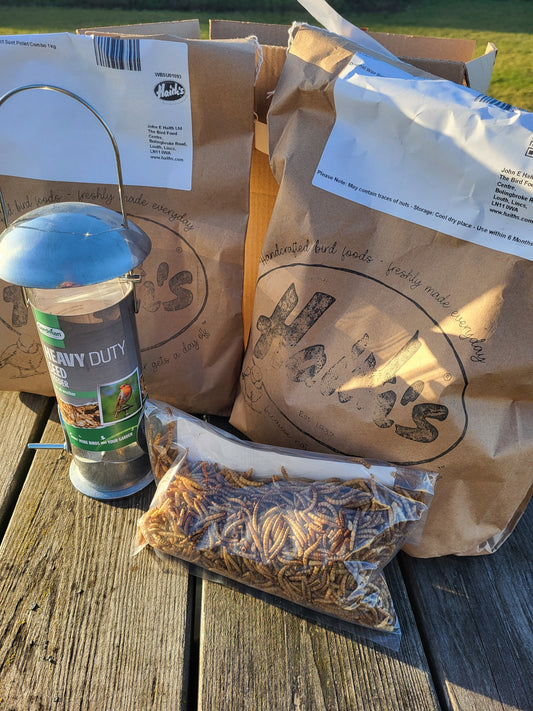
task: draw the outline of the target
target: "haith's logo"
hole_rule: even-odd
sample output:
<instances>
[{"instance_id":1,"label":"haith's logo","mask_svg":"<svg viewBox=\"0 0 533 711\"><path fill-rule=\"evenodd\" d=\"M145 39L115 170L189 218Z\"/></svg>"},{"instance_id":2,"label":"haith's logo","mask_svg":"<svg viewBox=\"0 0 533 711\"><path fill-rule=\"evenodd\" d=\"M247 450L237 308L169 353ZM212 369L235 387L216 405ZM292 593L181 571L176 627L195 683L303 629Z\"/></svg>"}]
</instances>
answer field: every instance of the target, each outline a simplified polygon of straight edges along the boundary
<instances>
[{"instance_id":1,"label":"haith's logo","mask_svg":"<svg viewBox=\"0 0 533 711\"><path fill-rule=\"evenodd\" d=\"M456 447L464 436L468 421L464 398L467 381L462 363L450 339L431 316L419 303L377 279L353 270L296 264L266 272L258 280L272 307L259 314L253 326L248 357L241 378L242 391L249 408L271 420L269 426L282 432L298 446L317 446L345 454L357 454L362 447L369 456L408 465L434 461ZM312 289L315 283L328 284L329 293Z\"/></svg>"},{"instance_id":2,"label":"haith's logo","mask_svg":"<svg viewBox=\"0 0 533 711\"><path fill-rule=\"evenodd\" d=\"M151 341L141 337L141 353L159 348L186 332L193 323L198 320L207 303L208 290L206 269L199 255L192 244L187 241L180 233L167 227L152 219L132 215L141 227L145 227L154 242L168 245L168 251L164 260L155 248L139 270L142 277L138 290L140 314L150 321L157 314L165 323L165 334L153 332ZM174 219L179 219L186 230L188 225L185 213L181 215L173 214ZM157 336L165 336L159 340Z\"/></svg>"},{"instance_id":3,"label":"haith's logo","mask_svg":"<svg viewBox=\"0 0 533 711\"><path fill-rule=\"evenodd\" d=\"M164 101L177 101L183 99L185 96L185 89L179 82L167 80L158 83L154 88L154 93L156 97Z\"/></svg>"}]
</instances>

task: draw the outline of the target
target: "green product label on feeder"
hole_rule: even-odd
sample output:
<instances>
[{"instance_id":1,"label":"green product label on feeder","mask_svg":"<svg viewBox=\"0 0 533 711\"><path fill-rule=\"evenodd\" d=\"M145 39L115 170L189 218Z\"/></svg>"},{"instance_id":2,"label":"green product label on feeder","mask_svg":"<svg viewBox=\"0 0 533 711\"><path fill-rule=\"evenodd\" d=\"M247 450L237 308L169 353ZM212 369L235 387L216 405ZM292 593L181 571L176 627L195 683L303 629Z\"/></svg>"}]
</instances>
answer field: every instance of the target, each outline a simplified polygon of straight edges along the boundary
<instances>
[{"instance_id":1,"label":"green product label on feeder","mask_svg":"<svg viewBox=\"0 0 533 711\"><path fill-rule=\"evenodd\" d=\"M63 418L64 425L69 437L71 444L82 449L92 451L108 451L117 449L136 442L137 438L137 431L139 424L140 416L137 412L133 417L108 425L101 426L96 428L81 428L65 423Z\"/></svg>"},{"instance_id":2,"label":"green product label on feeder","mask_svg":"<svg viewBox=\"0 0 533 711\"><path fill-rule=\"evenodd\" d=\"M59 348L64 348L65 333L61 330L58 317L55 315L34 310L38 329L42 343L50 345ZM36 317L38 313L39 318Z\"/></svg>"},{"instance_id":3,"label":"green product label on feeder","mask_svg":"<svg viewBox=\"0 0 533 711\"><path fill-rule=\"evenodd\" d=\"M107 451L122 448L137 441L137 432L142 414L143 396L140 355L137 343L132 298L128 295L118 303L92 314L76 315L54 315L33 309L45 356L57 399L62 422L72 445L89 451Z\"/></svg>"}]
</instances>

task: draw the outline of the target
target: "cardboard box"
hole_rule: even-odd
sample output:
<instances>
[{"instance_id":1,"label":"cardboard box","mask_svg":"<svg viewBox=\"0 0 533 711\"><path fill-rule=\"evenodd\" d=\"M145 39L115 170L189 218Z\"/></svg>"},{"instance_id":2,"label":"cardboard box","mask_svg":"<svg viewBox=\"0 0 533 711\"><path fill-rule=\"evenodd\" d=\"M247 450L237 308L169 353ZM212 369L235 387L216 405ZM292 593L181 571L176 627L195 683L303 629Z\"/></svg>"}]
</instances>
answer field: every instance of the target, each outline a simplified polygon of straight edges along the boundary
<instances>
[{"instance_id":1,"label":"cardboard box","mask_svg":"<svg viewBox=\"0 0 533 711\"><path fill-rule=\"evenodd\" d=\"M254 292L259 261L264 237L277 194L277 184L271 172L268 157L268 132L266 122L270 96L274 92L285 61L290 28L288 26L223 20L210 20L210 38L215 39L226 39L256 36L261 46L262 61L255 88L255 108L257 116L255 132L255 146L252 159L250 203L250 215L246 241L243 312L245 339L248 334L252 316ZM424 37L368 32L374 38L402 60L433 74L485 93L488 89L497 52L496 46L489 42L482 57L474 58L476 40Z\"/></svg>"},{"instance_id":2,"label":"cardboard box","mask_svg":"<svg viewBox=\"0 0 533 711\"><path fill-rule=\"evenodd\" d=\"M474 59L476 40L465 39L443 38L369 32L372 37L401 59L435 75L469 87L481 93L486 93L489 88L494 64L497 52L496 46L491 42L487 43L484 54Z\"/></svg>"},{"instance_id":3,"label":"cardboard box","mask_svg":"<svg viewBox=\"0 0 533 711\"><path fill-rule=\"evenodd\" d=\"M200 39L200 25L199 20L195 19L187 20L136 24L122 25L118 25L103 27L77 29L76 33L85 35L95 34L111 36L118 36L121 34L126 34L133 36L171 35L188 39Z\"/></svg>"},{"instance_id":4,"label":"cardboard box","mask_svg":"<svg viewBox=\"0 0 533 711\"><path fill-rule=\"evenodd\" d=\"M498 48L491 42L487 43L483 56L474 58L476 40L430 37L374 32L367 33L400 59L428 72L471 88L482 93L487 93ZM263 62L256 89L258 118L262 121L266 115L268 93L274 90L283 66L290 28L288 26L220 20L210 20L210 38L215 39L227 39L255 35L262 47L263 55Z\"/></svg>"}]
</instances>

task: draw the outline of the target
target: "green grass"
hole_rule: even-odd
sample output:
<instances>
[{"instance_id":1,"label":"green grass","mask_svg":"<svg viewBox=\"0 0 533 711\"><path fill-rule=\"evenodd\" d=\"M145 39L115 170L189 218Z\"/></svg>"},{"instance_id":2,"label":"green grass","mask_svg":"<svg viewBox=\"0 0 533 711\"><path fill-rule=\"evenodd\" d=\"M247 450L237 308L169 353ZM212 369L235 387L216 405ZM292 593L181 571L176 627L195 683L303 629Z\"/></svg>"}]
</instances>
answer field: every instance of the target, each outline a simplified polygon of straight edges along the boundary
<instances>
[{"instance_id":1,"label":"green grass","mask_svg":"<svg viewBox=\"0 0 533 711\"><path fill-rule=\"evenodd\" d=\"M367 13L345 16L355 24L376 31L443 37L469 38L477 41L476 55L482 54L488 41L494 42L499 49L489 93L496 98L533 112L533 0L416 0L403 11L389 14ZM209 15L202 13L163 11L140 11L46 7L14 7L0 6L0 34L10 34L55 32L72 32L78 28L122 24L128 24L198 18L201 23L203 37L207 36ZM294 20L312 21L301 6L294 0L294 11L289 13L248 12L238 14L233 19L289 24ZM212 14L212 18L232 19L232 13Z\"/></svg>"}]
</instances>

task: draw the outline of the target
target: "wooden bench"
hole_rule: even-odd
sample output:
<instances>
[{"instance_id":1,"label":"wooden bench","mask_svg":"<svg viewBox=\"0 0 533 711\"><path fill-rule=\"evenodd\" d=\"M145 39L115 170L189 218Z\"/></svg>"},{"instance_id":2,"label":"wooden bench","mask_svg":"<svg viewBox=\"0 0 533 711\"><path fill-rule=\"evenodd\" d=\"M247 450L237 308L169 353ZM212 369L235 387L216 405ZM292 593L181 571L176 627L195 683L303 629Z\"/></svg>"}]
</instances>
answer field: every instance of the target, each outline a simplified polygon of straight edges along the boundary
<instances>
[{"instance_id":1,"label":"wooden bench","mask_svg":"<svg viewBox=\"0 0 533 711\"><path fill-rule=\"evenodd\" d=\"M190 575L184 563L163 561L147 550L132 558L131 553L138 517L149 507L154 485L130 498L107 503L86 498L73 488L68 477L69 455L59 450L28 451L28 441L59 442L63 438L53 399L17 393L0 393L0 524L2 535L0 559L0 711L144 711L197 709L219 711L431 711L435 710L524 711L533 710L533 606L531 541L533 517L531 504L502 550L488 557L419 560L400 554L386 570L402 629L402 643L398 652L326 628L277 604Z\"/></svg>"}]
</instances>

